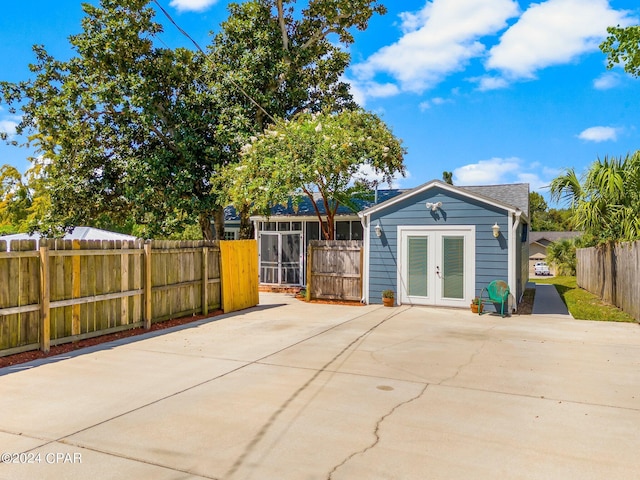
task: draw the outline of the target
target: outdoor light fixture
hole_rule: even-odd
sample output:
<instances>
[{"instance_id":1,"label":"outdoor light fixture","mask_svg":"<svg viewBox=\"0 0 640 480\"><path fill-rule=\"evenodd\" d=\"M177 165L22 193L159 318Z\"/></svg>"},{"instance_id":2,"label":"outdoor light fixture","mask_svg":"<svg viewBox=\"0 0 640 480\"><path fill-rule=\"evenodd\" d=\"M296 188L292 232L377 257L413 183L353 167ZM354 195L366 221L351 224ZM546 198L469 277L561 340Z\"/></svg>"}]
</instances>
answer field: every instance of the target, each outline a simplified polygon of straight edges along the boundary
<instances>
[{"instance_id":1,"label":"outdoor light fixture","mask_svg":"<svg viewBox=\"0 0 640 480\"><path fill-rule=\"evenodd\" d=\"M496 222L492 227L493 232L493 236L496 238L498 238L500 233L500 227Z\"/></svg>"},{"instance_id":2,"label":"outdoor light fixture","mask_svg":"<svg viewBox=\"0 0 640 480\"><path fill-rule=\"evenodd\" d=\"M442 202L440 201L435 203L427 202L425 205L427 209L430 209L435 212L438 209L442 207Z\"/></svg>"},{"instance_id":3,"label":"outdoor light fixture","mask_svg":"<svg viewBox=\"0 0 640 480\"><path fill-rule=\"evenodd\" d=\"M378 221L377 225L374 227L375 231L377 237L381 237L382 233L382 228L379 221Z\"/></svg>"}]
</instances>

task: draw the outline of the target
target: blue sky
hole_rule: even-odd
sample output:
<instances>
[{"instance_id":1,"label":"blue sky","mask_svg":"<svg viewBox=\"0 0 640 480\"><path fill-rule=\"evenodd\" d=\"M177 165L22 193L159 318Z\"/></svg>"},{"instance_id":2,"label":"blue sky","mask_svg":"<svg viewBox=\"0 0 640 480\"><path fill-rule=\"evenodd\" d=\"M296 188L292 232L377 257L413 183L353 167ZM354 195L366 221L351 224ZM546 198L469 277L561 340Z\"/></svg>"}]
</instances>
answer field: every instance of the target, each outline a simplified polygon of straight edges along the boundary
<instances>
[{"instance_id":1,"label":"blue sky","mask_svg":"<svg viewBox=\"0 0 640 480\"><path fill-rule=\"evenodd\" d=\"M604 55L598 49L609 25L640 24L640 7L636 0L539 0L535 2L508 0L387 0L388 15L372 19L369 30L356 33L356 44L349 46L353 66L345 73L357 101L380 115L407 146L407 178L399 179L396 186L410 188L441 176L444 170L453 171L455 184L468 185L519 182L529 182L532 189L546 195L545 185L565 167L574 167L579 173L600 156L623 156L640 148L639 116L640 80L629 76L620 68L606 70ZM81 1L30 0L25 2L5 2L0 20L0 80L18 81L29 77L28 63L32 61L31 44L43 44L57 59L69 57L68 35L80 32ZM180 25L204 47L209 41L209 35L227 15L227 0L160 0ZM0 164L11 163L23 171L28 167L25 150L0 146ZM191 46L161 14L156 19L166 27L160 38L166 46ZM11 133L17 119L0 106L0 130Z\"/></svg>"}]
</instances>

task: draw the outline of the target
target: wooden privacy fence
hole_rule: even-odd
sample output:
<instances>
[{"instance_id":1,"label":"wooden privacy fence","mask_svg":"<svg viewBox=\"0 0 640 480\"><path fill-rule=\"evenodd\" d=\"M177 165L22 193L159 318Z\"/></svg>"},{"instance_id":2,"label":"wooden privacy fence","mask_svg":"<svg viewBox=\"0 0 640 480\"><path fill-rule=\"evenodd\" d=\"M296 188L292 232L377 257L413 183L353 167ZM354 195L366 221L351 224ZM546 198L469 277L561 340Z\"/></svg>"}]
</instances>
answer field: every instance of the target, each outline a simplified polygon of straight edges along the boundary
<instances>
[{"instance_id":1,"label":"wooden privacy fence","mask_svg":"<svg viewBox=\"0 0 640 480\"><path fill-rule=\"evenodd\" d=\"M151 242L55 240L42 239L38 250L34 240L12 242L8 252L6 242L0 240L0 356L39 348L47 352L50 346L142 326L149 329L152 323L198 313L205 314L222 306L221 265L220 244L232 242L174 241L155 241ZM233 276L246 276L247 264L254 264L257 273L257 246L243 242L226 260L234 266L224 281L245 288L254 282L257 293L257 276L238 279ZM239 303L241 309L258 304L257 295Z\"/></svg>"},{"instance_id":2,"label":"wooden privacy fence","mask_svg":"<svg viewBox=\"0 0 640 480\"><path fill-rule=\"evenodd\" d=\"M360 301L362 297L363 251L363 241L322 241L318 240L310 242L308 249L307 274L307 299L327 299Z\"/></svg>"},{"instance_id":3,"label":"wooden privacy fence","mask_svg":"<svg viewBox=\"0 0 640 480\"><path fill-rule=\"evenodd\" d=\"M577 264L576 273L578 286L596 294L606 302L617 306L640 322L640 240L632 243L607 244L602 246L576 250Z\"/></svg>"}]
</instances>

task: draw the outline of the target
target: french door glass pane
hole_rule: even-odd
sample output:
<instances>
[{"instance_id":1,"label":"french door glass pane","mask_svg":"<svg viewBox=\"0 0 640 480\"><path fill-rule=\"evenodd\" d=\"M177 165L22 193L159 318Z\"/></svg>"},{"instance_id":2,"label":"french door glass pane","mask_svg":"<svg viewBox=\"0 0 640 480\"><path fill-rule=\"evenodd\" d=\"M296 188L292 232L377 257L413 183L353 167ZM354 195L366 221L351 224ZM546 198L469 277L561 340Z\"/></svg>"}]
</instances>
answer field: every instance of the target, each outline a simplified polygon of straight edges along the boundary
<instances>
[{"instance_id":1,"label":"french door glass pane","mask_svg":"<svg viewBox=\"0 0 640 480\"><path fill-rule=\"evenodd\" d=\"M464 299L464 237L458 236L442 236L443 274L443 297L447 298Z\"/></svg>"},{"instance_id":2,"label":"french door glass pane","mask_svg":"<svg viewBox=\"0 0 640 480\"><path fill-rule=\"evenodd\" d=\"M418 236L416 237L408 237L408 255L407 260L408 280L407 291L409 296L417 296L428 297L428 283L427 279L428 267L428 237L424 236Z\"/></svg>"}]
</instances>

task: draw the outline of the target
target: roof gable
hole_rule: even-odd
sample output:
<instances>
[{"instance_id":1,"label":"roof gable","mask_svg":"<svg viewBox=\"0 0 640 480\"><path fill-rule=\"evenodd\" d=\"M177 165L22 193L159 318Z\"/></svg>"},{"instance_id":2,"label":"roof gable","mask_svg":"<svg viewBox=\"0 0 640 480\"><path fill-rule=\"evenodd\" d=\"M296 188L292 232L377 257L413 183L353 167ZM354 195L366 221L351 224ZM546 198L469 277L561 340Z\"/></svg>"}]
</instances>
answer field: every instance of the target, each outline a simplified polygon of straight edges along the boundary
<instances>
[{"instance_id":1,"label":"roof gable","mask_svg":"<svg viewBox=\"0 0 640 480\"><path fill-rule=\"evenodd\" d=\"M404 200L420 194L436 187L447 191L456 193L468 198L476 200L486 204L491 205L513 212L519 211L523 213L528 217L529 203L528 204L529 188L529 184L486 185L488 186L454 186L438 180L433 180L392 198L386 201L368 208L359 213L362 216L368 216L376 212L383 210Z\"/></svg>"}]
</instances>

